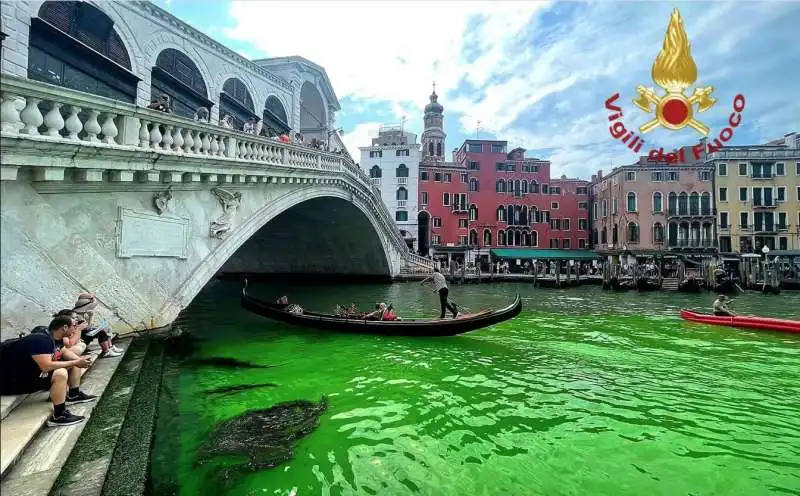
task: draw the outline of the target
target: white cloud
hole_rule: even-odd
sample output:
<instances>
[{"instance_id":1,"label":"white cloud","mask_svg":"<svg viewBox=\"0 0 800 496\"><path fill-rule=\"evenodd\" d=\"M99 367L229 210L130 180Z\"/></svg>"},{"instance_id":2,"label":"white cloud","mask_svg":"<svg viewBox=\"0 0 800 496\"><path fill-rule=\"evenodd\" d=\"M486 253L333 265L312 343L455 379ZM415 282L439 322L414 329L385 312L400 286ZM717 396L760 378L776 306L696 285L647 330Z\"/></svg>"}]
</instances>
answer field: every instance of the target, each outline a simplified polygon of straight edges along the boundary
<instances>
[{"instance_id":1,"label":"white cloud","mask_svg":"<svg viewBox=\"0 0 800 496\"><path fill-rule=\"evenodd\" d=\"M263 2L251 1L233 2L230 10L235 26L227 33L230 38L248 41L269 56L301 55L325 67L340 99L347 96L388 102L394 112L419 111L431 89L431 82L436 80L438 93L446 99L447 92L455 89L463 76L469 74L474 82L480 83L506 63L505 47L526 26L537 10L547 4L542 2L492 1L453 2L435 1L420 3L397 1L365 2L352 0L341 2ZM481 55L472 65L468 63L463 52L466 43L477 42ZM467 33L469 21L480 15L485 21L477 30ZM269 28L265 30L265 19L273 19Z\"/></svg>"},{"instance_id":2,"label":"white cloud","mask_svg":"<svg viewBox=\"0 0 800 496\"><path fill-rule=\"evenodd\" d=\"M348 0L341 2L233 2L230 11L235 27L227 32L228 38L249 41L253 49L269 56L301 55L325 67L339 96L356 103L345 110L349 118L366 107L355 109L366 101L394 115L397 122L405 114L408 127L418 132L431 81L436 80L441 103L445 106L450 148L458 145L461 138L474 136L478 120L484 136L489 133L553 161L554 175L587 176L612 162L628 163L636 159L623 146L610 140L603 102L613 91L620 91L626 112L626 124L633 129L649 117L634 110L630 102L636 84L650 85L650 66L660 47L673 5L663 2L629 3L607 2L557 4L545 19L540 15L549 2L406 2L394 1L368 2ZM753 104L744 120L752 124L758 137L779 135L799 127L800 103L782 83L800 78L800 55L791 49L797 38L787 20L800 13L796 3L755 4L746 2L679 3L699 71L698 84L715 84L719 103L702 118L712 126L728 116L732 96L741 90ZM369 131L377 128L374 115L366 114L368 120L343 136L351 153L369 143ZM646 137L666 148L696 138L657 130ZM779 115L765 109L778 109L780 101L787 103ZM291 22L270 22L265 30L265 19L291 19Z\"/></svg>"},{"instance_id":3,"label":"white cloud","mask_svg":"<svg viewBox=\"0 0 800 496\"><path fill-rule=\"evenodd\" d=\"M351 131L346 132L341 138L347 150L357 163L360 161L360 152L359 147L370 146L372 137L377 137L379 127L383 124L375 122L360 123Z\"/></svg>"}]
</instances>

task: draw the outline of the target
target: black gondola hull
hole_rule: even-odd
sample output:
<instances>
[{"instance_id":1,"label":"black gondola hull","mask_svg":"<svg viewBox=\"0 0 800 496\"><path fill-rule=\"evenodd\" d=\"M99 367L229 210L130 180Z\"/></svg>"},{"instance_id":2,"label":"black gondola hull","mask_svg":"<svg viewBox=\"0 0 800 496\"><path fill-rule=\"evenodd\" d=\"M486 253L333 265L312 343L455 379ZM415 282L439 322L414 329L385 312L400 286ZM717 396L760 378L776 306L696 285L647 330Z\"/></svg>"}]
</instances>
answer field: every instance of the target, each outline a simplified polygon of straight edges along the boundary
<instances>
[{"instance_id":1,"label":"black gondola hull","mask_svg":"<svg viewBox=\"0 0 800 496\"><path fill-rule=\"evenodd\" d=\"M486 311L453 319L410 320L392 321L376 321L342 318L334 315L308 312L301 314L295 314L285 311L285 306L259 300L247 294L244 288L241 300L242 307L261 316L300 327L336 332L396 336L431 337L454 336L486 327L514 318L521 312L522 306L521 297L517 295L513 303L503 309Z\"/></svg>"}]
</instances>

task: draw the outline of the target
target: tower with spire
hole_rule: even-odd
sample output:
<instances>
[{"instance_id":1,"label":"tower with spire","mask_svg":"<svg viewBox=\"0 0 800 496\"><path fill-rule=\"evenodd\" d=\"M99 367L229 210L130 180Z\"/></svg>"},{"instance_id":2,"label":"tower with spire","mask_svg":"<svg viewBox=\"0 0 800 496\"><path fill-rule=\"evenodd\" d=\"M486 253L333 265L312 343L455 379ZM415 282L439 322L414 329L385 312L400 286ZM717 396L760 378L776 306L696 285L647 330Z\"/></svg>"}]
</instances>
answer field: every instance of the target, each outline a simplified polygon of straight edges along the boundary
<instances>
[{"instance_id":1,"label":"tower with spire","mask_svg":"<svg viewBox=\"0 0 800 496\"><path fill-rule=\"evenodd\" d=\"M436 85L434 81L432 94L430 96L430 103L424 108L424 129L421 136L422 152L422 162L427 163L444 161L446 135L443 129L443 114L444 108L438 101L438 96L435 90Z\"/></svg>"}]
</instances>

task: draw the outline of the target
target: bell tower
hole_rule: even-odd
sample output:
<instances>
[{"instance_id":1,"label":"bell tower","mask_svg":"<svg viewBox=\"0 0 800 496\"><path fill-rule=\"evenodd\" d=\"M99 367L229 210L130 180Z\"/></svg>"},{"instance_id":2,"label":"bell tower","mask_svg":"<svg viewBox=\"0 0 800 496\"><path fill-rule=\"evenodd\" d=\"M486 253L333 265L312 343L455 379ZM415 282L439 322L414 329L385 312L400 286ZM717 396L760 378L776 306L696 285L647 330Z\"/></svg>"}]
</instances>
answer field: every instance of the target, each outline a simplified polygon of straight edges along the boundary
<instances>
[{"instance_id":1,"label":"bell tower","mask_svg":"<svg viewBox=\"0 0 800 496\"><path fill-rule=\"evenodd\" d=\"M443 129L443 114L444 108L438 101L438 96L435 90L435 82L434 82L429 104L424 108L424 129L421 136L422 152L422 162L427 163L444 161L444 155L446 148L445 144L446 136Z\"/></svg>"}]
</instances>

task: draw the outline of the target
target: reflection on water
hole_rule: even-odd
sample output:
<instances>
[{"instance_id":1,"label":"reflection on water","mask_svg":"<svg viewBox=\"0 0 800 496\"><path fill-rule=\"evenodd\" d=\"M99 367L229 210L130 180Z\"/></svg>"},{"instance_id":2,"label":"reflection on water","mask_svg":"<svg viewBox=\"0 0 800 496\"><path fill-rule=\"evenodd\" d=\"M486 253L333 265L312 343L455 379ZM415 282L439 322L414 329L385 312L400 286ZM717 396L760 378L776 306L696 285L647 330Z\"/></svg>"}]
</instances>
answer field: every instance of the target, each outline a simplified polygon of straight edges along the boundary
<instances>
[{"instance_id":1,"label":"reflection on water","mask_svg":"<svg viewBox=\"0 0 800 496\"><path fill-rule=\"evenodd\" d=\"M237 283L220 282L203 292L186 313L184 327L203 340L193 359L226 358L275 368L169 366L164 386L178 401L161 403L152 473L156 490L178 484L182 494L285 494L294 486L300 494L418 494L441 495L486 494L590 494L594 495L655 494L800 494L800 336L738 330L687 323L677 317L680 307L708 310L714 296L602 292L598 287L540 291L525 285L474 285L453 287L453 298L471 310L505 305L520 291L526 308L515 320L460 337L423 339L336 335L285 326L239 310ZM241 475L230 481L217 481L208 467L197 464L197 451L216 424L250 410L298 399L316 400L325 394L330 402L317 430L298 442L294 459L274 469ZM406 318L438 314L436 296L416 283L344 287L270 288L251 284L251 292L271 299L283 294L308 307L325 311L355 301L365 308L377 301L391 302ZM800 295L763 296L754 294L736 298L735 311L798 319Z\"/></svg>"}]
</instances>

